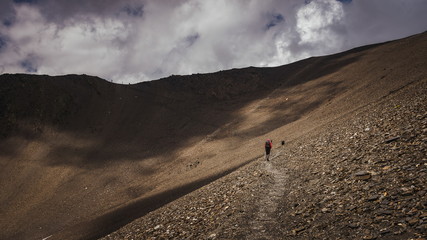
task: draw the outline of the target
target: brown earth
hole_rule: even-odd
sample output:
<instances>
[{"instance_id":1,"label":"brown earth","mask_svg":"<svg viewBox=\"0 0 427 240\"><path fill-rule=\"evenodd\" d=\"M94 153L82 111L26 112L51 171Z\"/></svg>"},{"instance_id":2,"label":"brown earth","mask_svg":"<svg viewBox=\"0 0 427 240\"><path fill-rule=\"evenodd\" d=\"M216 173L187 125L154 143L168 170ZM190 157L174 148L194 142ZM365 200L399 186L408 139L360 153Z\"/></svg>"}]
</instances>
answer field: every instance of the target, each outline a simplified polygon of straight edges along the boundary
<instances>
[{"instance_id":1,"label":"brown earth","mask_svg":"<svg viewBox=\"0 0 427 240\"><path fill-rule=\"evenodd\" d=\"M113 239L132 238L229 238L267 239L288 238L409 237L425 235L426 164L425 153L427 34L423 33L401 40L354 49L344 53L314 58L275 68L250 68L187 76L173 76L165 79L133 85L116 85L94 77L73 75L58 77L22 75L0 75L0 165L0 213L1 239L94 239L108 234L135 219L141 218L108 237ZM286 140L286 147L275 151L275 158L269 163L258 161L263 155L262 144L266 137L272 138L276 146L280 140ZM389 142L397 149L390 149L382 142L399 134L399 138ZM393 151L401 151L396 158Z\"/></svg>"},{"instance_id":2,"label":"brown earth","mask_svg":"<svg viewBox=\"0 0 427 240\"><path fill-rule=\"evenodd\" d=\"M375 102L343 116L308 133L273 149L273 159L268 162L262 157L224 177L213 182L134 221L117 231L102 238L106 240L117 239L424 239L427 235L427 158L427 79L407 86Z\"/></svg>"}]
</instances>

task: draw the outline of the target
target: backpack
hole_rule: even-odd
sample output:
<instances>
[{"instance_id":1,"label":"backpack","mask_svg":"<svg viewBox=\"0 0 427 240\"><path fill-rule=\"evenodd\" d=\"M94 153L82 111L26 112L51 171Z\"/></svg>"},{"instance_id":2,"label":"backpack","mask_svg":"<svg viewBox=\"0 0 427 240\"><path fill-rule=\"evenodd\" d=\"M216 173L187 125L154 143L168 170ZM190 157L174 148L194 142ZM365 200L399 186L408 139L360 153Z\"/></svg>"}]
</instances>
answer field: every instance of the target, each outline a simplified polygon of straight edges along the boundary
<instances>
[{"instance_id":1,"label":"backpack","mask_svg":"<svg viewBox=\"0 0 427 240\"><path fill-rule=\"evenodd\" d=\"M267 140L265 143L265 147L267 148L271 148L270 141Z\"/></svg>"}]
</instances>

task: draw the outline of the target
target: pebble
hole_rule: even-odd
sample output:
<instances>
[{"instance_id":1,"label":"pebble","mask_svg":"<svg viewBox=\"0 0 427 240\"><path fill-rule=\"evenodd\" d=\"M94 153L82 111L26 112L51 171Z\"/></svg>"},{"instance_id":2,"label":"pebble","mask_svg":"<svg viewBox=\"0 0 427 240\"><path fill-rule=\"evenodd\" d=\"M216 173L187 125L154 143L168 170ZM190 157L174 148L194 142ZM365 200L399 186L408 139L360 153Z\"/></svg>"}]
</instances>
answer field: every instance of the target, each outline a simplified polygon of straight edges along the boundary
<instances>
[{"instance_id":1,"label":"pebble","mask_svg":"<svg viewBox=\"0 0 427 240\"><path fill-rule=\"evenodd\" d=\"M380 234L383 235L387 234L391 232L389 229L385 228L380 230Z\"/></svg>"},{"instance_id":2,"label":"pebble","mask_svg":"<svg viewBox=\"0 0 427 240\"><path fill-rule=\"evenodd\" d=\"M347 226L353 229L357 228L360 226L357 224L353 223L349 223Z\"/></svg>"},{"instance_id":3,"label":"pebble","mask_svg":"<svg viewBox=\"0 0 427 240\"><path fill-rule=\"evenodd\" d=\"M374 201L379 199L381 197L377 194L373 195L372 195L366 199L369 201Z\"/></svg>"},{"instance_id":4,"label":"pebble","mask_svg":"<svg viewBox=\"0 0 427 240\"><path fill-rule=\"evenodd\" d=\"M400 194L403 196L409 196L413 194L413 190L409 188L401 188L400 190Z\"/></svg>"},{"instance_id":5,"label":"pebble","mask_svg":"<svg viewBox=\"0 0 427 240\"><path fill-rule=\"evenodd\" d=\"M292 232L295 236L296 235L301 232L305 230L306 228L303 226L292 230Z\"/></svg>"},{"instance_id":6,"label":"pebble","mask_svg":"<svg viewBox=\"0 0 427 240\"><path fill-rule=\"evenodd\" d=\"M401 137L399 136L395 136L397 137L393 137L385 140L384 142L386 143L390 143L399 139Z\"/></svg>"},{"instance_id":7,"label":"pebble","mask_svg":"<svg viewBox=\"0 0 427 240\"><path fill-rule=\"evenodd\" d=\"M329 210L328 208L322 208L321 211L322 213L326 213L330 211Z\"/></svg>"},{"instance_id":8,"label":"pebble","mask_svg":"<svg viewBox=\"0 0 427 240\"><path fill-rule=\"evenodd\" d=\"M412 226L418 223L420 221L416 218L412 218L407 221L410 226Z\"/></svg>"},{"instance_id":9,"label":"pebble","mask_svg":"<svg viewBox=\"0 0 427 240\"><path fill-rule=\"evenodd\" d=\"M371 178L371 174L369 172L365 171L360 171L356 173L355 174L355 178L358 180L367 180Z\"/></svg>"},{"instance_id":10,"label":"pebble","mask_svg":"<svg viewBox=\"0 0 427 240\"><path fill-rule=\"evenodd\" d=\"M216 239L217 235L218 234L212 233L214 234L210 234L208 238L208 239L212 240Z\"/></svg>"}]
</instances>

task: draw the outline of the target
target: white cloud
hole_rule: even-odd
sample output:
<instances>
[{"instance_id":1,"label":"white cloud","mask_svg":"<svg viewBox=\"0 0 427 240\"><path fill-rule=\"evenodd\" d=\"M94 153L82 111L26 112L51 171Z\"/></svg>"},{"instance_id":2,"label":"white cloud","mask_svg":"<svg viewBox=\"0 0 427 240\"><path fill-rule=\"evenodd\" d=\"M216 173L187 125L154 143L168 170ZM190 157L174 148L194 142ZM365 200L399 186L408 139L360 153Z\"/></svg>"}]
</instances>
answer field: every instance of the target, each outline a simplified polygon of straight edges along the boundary
<instances>
[{"instance_id":1,"label":"white cloud","mask_svg":"<svg viewBox=\"0 0 427 240\"><path fill-rule=\"evenodd\" d=\"M320 48L326 47L327 49L339 47L342 36L334 31L334 28L341 27L344 16L344 12L342 6L342 4L337 1L318 0L304 6L299 9L296 14L297 16L297 23L296 28L301 40L300 40L299 44L309 44L322 45L318 47Z\"/></svg>"},{"instance_id":2,"label":"white cloud","mask_svg":"<svg viewBox=\"0 0 427 240\"><path fill-rule=\"evenodd\" d=\"M345 4L334 0L301 1L297 0L236 1L192 0L170 1L109 1L109 5L100 0L86 1L40 0L32 4L5 4L13 14L4 15L3 23L0 27L0 71L9 72L23 72L31 70L44 74L56 75L74 73L85 73L124 83L155 79L173 74L188 74L200 72L209 72L238 67L255 66L273 66L286 64L309 56L329 54L362 45L399 38L427 30L427 18L424 13L427 9L427 0L388 0L354 1Z\"/></svg>"}]
</instances>

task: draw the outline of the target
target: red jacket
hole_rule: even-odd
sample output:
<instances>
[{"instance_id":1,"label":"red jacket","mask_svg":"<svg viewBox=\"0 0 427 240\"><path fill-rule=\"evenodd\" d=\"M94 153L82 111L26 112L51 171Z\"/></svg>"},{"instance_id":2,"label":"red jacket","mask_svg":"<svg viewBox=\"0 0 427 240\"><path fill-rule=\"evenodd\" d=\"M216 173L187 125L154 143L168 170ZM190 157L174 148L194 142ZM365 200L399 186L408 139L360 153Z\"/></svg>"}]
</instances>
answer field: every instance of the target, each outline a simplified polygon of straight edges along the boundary
<instances>
[{"instance_id":1,"label":"red jacket","mask_svg":"<svg viewBox=\"0 0 427 240\"><path fill-rule=\"evenodd\" d=\"M266 148L272 148L272 141L268 139L267 138L265 145Z\"/></svg>"}]
</instances>

